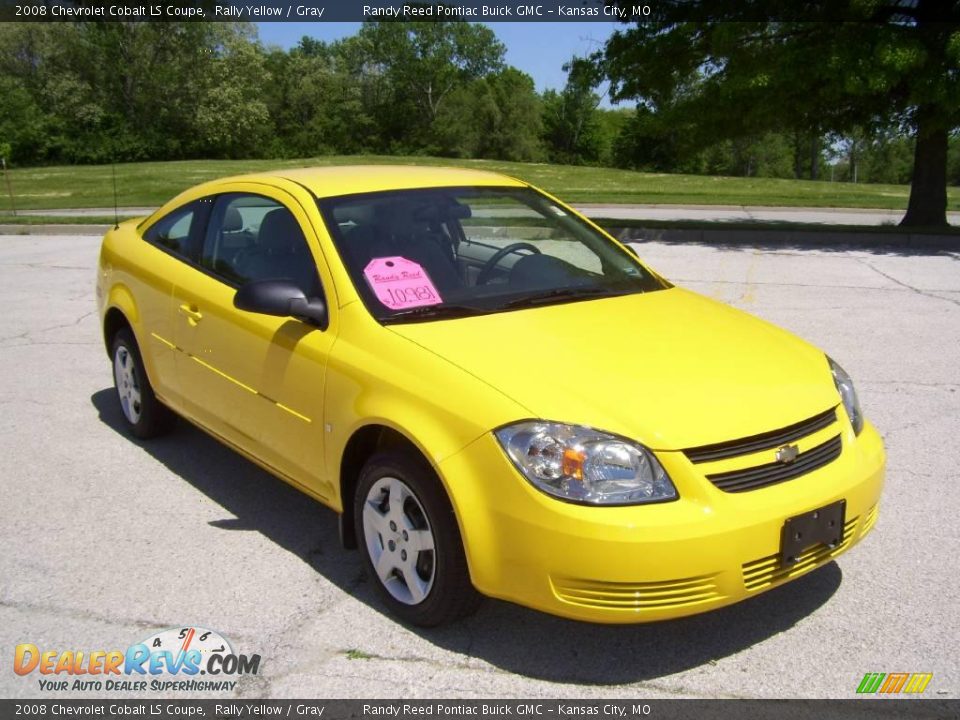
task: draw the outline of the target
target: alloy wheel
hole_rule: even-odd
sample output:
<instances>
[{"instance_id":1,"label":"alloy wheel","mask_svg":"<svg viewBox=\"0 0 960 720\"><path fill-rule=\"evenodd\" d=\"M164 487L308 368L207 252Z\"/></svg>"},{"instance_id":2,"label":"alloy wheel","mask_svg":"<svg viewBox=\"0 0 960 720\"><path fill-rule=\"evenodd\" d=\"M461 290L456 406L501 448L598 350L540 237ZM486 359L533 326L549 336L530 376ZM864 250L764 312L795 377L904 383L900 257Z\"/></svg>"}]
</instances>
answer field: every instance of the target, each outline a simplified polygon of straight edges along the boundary
<instances>
[{"instance_id":1,"label":"alloy wheel","mask_svg":"<svg viewBox=\"0 0 960 720\"><path fill-rule=\"evenodd\" d=\"M375 571L380 581L393 598L406 605L416 605L424 601L432 588L436 574L435 538L423 506L411 489L402 481L394 477L382 477L372 485L365 500L362 515L366 548Z\"/></svg>"},{"instance_id":2,"label":"alloy wheel","mask_svg":"<svg viewBox=\"0 0 960 720\"><path fill-rule=\"evenodd\" d=\"M114 360L114 373L117 392L124 415L129 422L135 425L140 419L142 410L140 386L133 357L128 348L121 344L116 349Z\"/></svg>"}]
</instances>

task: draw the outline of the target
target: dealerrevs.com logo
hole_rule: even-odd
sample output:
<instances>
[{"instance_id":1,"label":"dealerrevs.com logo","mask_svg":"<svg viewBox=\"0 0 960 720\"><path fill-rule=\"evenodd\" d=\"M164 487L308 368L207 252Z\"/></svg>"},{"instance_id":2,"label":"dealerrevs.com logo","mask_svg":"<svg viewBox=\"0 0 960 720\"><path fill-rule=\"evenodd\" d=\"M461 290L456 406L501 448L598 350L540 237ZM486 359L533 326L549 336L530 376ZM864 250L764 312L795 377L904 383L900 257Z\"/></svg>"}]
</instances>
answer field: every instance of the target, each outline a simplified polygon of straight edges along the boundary
<instances>
[{"instance_id":1,"label":"dealerrevs.com logo","mask_svg":"<svg viewBox=\"0 0 960 720\"><path fill-rule=\"evenodd\" d=\"M239 676L258 674L261 658L259 654L248 655L235 653L229 641L216 631L197 627L166 629L124 650L58 650L42 649L30 642L16 645L13 669L18 676L36 676L40 691L97 691L101 692L162 691L231 691L237 686Z\"/></svg>"}]
</instances>

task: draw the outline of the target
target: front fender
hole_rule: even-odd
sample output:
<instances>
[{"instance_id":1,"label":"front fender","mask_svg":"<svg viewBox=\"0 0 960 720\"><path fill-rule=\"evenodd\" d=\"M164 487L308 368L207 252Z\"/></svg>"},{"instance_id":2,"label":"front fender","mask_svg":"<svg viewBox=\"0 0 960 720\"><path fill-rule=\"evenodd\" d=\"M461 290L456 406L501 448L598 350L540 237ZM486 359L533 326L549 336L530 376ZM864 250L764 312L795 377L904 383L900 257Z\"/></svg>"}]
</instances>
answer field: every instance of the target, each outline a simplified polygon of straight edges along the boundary
<instances>
[{"instance_id":1,"label":"front fender","mask_svg":"<svg viewBox=\"0 0 960 720\"><path fill-rule=\"evenodd\" d=\"M324 417L325 421L326 470L330 478L339 478L345 449L354 433L366 426L381 425L390 428L408 439L434 467L495 427L528 415L529 411L490 386L446 360L376 323L367 314L368 324L359 315L366 312L358 302L344 309L341 334L332 350L327 369ZM449 478L440 474L449 497L456 504L458 478ZM334 507L342 512L344 505L338 489Z\"/></svg>"}]
</instances>

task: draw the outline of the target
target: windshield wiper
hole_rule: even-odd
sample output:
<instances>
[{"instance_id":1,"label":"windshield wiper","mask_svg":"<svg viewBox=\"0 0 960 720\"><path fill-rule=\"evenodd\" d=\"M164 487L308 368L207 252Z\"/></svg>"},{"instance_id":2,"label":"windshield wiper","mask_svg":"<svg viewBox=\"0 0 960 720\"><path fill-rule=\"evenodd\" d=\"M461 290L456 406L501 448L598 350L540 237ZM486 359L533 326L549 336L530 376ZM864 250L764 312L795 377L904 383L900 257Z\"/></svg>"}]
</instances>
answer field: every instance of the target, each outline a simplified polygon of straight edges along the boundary
<instances>
[{"instance_id":1,"label":"windshield wiper","mask_svg":"<svg viewBox=\"0 0 960 720\"><path fill-rule=\"evenodd\" d=\"M634 290L620 290L609 287L584 286L580 287L557 288L521 297L510 301L501 306L500 309L515 309L540 305L587 298L610 297L628 294Z\"/></svg>"},{"instance_id":2,"label":"windshield wiper","mask_svg":"<svg viewBox=\"0 0 960 720\"><path fill-rule=\"evenodd\" d=\"M405 321L444 319L484 314L491 312L488 308L467 305L442 303L444 304L418 306L396 312L387 317L383 318L383 322L390 323L400 320Z\"/></svg>"}]
</instances>

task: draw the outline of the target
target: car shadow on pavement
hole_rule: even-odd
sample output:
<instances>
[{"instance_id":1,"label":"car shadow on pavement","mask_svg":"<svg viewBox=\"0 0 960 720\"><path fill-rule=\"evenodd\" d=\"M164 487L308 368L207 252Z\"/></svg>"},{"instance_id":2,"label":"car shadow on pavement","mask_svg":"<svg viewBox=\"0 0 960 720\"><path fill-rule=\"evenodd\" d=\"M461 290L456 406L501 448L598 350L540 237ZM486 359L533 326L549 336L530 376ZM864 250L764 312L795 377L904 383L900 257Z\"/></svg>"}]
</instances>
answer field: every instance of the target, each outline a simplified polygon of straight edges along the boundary
<instances>
[{"instance_id":1,"label":"car shadow on pavement","mask_svg":"<svg viewBox=\"0 0 960 720\"><path fill-rule=\"evenodd\" d=\"M502 602L486 602L476 617L466 620L473 632L469 653L505 670L547 681L576 684L616 685L656 679L702 666L719 664L726 658L788 630L825 604L840 586L842 574L838 564L831 563L787 585L734 605L701 615L656 623L633 625L599 625L565 620ZM437 644L459 652L465 651L459 639L449 643L445 636L450 631L442 628L423 634Z\"/></svg>"},{"instance_id":2,"label":"car shadow on pavement","mask_svg":"<svg viewBox=\"0 0 960 720\"><path fill-rule=\"evenodd\" d=\"M839 587L843 576L836 562L828 565L787 585L727 608L689 618L643 625L607 626L565 620L500 601L487 600L474 616L450 626L432 629L408 628L433 644L454 653L474 657L515 674L556 682L616 685L658 678L707 664L713 664L791 628L826 603ZM336 514L260 468L188 423L179 421L172 435L142 443L127 434L112 388L96 392L90 399L103 423L145 451L236 518L214 521L210 525L226 530L253 530L300 558L349 595L383 613L372 587L362 579L360 560L356 553L340 548Z\"/></svg>"}]
</instances>

